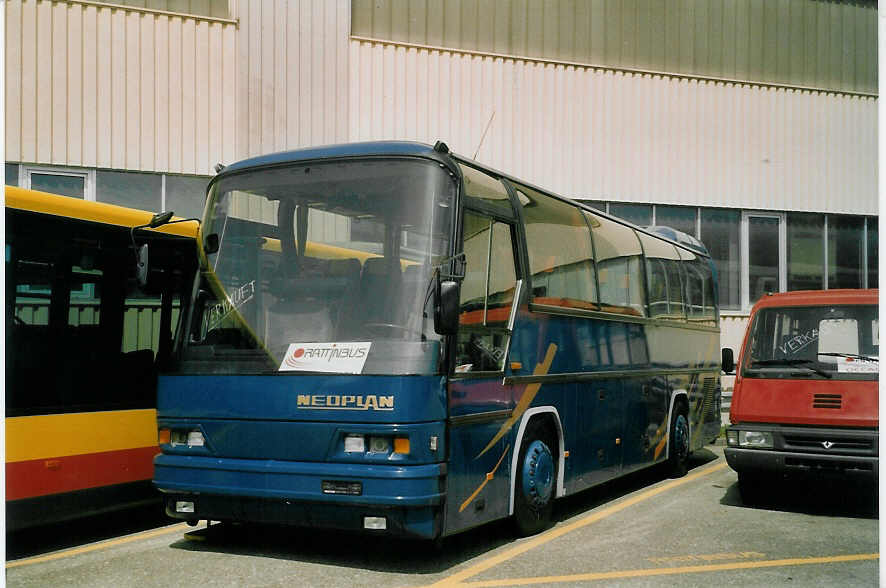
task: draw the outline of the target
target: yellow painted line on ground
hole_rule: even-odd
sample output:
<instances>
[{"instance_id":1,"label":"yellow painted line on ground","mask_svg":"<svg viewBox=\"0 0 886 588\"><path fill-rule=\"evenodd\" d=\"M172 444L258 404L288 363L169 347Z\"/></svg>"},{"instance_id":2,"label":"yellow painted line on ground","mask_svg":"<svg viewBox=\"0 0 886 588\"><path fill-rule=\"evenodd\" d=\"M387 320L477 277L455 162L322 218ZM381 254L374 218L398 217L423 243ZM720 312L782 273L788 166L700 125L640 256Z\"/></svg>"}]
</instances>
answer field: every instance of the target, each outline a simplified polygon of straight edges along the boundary
<instances>
[{"instance_id":1,"label":"yellow painted line on ground","mask_svg":"<svg viewBox=\"0 0 886 588\"><path fill-rule=\"evenodd\" d=\"M495 580L470 582L462 585L479 588L506 586L520 586L538 584L584 582L602 580L624 579L696 573L703 573L788 566L815 565L863 561L880 559L878 553L871 554L857 554L838 556L782 559L778 560L746 561L727 564L715 564L666 568L643 569L544 577Z\"/></svg>"},{"instance_id":2,"label":"yellow painted line on ground","mask_svg":"<svg viewBox=\"0 0 886 588\"><path fill-rule=\"evenodd\" d=\"M170 526L99 543L92 544L80 547L41 556L13 561L6 564L7 569L51 561L100 550L133 542L182 531L187 527L187 523L179 523Z\"/></svg>"},{"instance_id":3,"label":"yellow painted line on ground","mask_svg":"<svg viewBox=\"0 0 886 588\"><path fill-rule=\"evenodd\" d=\"M466 580L502 563L569 533L599 521L609 516L674 488L721 470L726 467L726 463L722 462L644 492L565 525L556 527L527 541L521 543L499 554L478 562L462 571L441 580L431 585L437 587L459 585Z\"/></svg>"}]
</instances>

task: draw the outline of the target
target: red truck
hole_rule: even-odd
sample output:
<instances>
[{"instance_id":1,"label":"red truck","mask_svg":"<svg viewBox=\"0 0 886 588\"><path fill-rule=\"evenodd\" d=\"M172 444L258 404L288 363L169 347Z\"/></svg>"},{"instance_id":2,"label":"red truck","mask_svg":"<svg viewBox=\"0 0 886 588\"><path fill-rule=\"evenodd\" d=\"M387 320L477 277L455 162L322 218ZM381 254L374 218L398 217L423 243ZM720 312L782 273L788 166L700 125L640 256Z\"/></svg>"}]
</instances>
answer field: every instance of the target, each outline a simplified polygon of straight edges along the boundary
<instances>
[{"instance_id":1,"label":"red truck","mask_svg":"<svg viewBox=\"0 0 886 588\"><path fill-rule=\"evenodd\" d=\"M791 292L764 296L752 309L736 371L725 454L728 463L738 474L739 488L743 501L752 503L764 498L776 481L789 477L825 478L830 477L878 480L878 379L879 373L878 290L828 290Z\"/></svg>"}]
</instances>

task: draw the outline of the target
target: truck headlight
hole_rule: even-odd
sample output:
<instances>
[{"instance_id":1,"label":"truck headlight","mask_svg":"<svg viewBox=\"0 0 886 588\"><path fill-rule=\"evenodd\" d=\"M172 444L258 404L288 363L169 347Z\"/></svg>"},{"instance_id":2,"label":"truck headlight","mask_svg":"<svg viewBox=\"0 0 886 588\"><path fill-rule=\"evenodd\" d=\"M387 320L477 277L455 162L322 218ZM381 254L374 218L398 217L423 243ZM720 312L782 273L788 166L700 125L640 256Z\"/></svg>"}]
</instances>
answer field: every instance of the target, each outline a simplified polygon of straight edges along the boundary
<instances>
[{"instance_id":1,"label":"truck headlight","mask_svg":"<svg viewBox=\"0 0 886 588\"><path fill-rule=\"evenodd\" d=\"M754 431L739 431L738 436L738 440L739 446L743 447L769 449L773 447L773 438L772 433L768 432Z\"/></svg>"}]
</instances>

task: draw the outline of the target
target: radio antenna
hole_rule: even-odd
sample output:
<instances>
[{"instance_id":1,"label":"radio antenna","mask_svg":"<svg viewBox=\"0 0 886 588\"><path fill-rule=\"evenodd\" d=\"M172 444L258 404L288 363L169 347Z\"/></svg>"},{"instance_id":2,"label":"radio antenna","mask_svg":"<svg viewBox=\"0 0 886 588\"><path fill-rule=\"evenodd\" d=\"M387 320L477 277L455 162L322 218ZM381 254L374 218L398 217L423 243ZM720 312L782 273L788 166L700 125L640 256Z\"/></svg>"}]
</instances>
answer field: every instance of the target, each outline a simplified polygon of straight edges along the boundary
<instances>
[{"instance_id":1,"label":"radio antenna","mask_svg":"<svg viewBox=\"0 0 886 588\"><path fill-rule=\"evenodd\" d=\"M473 157L476 160L478 153L481 148L486 135L490 127L493 120L495 114L495 110L493 110L489 120L484 131Z\"/></svg>"}]
</instances>

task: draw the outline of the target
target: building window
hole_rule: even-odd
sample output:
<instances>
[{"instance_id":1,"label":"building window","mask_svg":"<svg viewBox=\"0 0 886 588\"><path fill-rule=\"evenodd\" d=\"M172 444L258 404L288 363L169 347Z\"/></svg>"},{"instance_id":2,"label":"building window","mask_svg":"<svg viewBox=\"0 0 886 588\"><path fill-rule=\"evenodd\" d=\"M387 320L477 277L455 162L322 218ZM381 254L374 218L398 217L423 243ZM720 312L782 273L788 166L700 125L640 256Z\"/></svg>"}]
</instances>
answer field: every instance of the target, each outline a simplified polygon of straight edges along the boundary
<instances>
[{"instance_id":1,"label":"building window","mask_svg":"<svg viewBox=\"0 0 886 588\"><path fill-rule=\"evenodd\" d=\"M825 289L824 278L824 215L811 213L787 213L787 291Z\"/></svg>"},{"instance_id":2,"label":"building window","mask_svg":"<svg viewBox=\"0 0 886 588\"><path fill-rule=\"evenodd\" d=\"M162 207L162 178L160 174L125 172L99 170L96 175L96 195L98 201L154 212L160 211Z\"/></svg>"},{"instance_id":3,"label":"building window","mask_svg":"<svg viewBox=\"0 0 886 588\"><path fill-rule=\"evenodd\" d=\"M645 227L652 224L652 205L613 203L609 204L609 213L641 227Z\"/></svg>"},{"instance_id":4,"label":"building window","mask_svg":"<svg viewBox=\"0 0 886 588\"><path fill-rule=\"evenodd\" d=\"M715 209L704 209L700 210L700 239L708 250L717 269L719 286L719 300L721 309L732 310L737 310L741 308L740 297L740 257L739 252L740 214L737 210Z\"/></svg>"},{"instance_id":5,"label":"building window","mask_svg":"<svg viewBox=\"0 0 886 588\"><path fill-rule=\"evenodd\" d=\"M784 256L782 247L784 226L783 215L771 213L744 212L743 217L743 257L745 281L742 300L745 307L752 306L760 297L769 292L778 292L784 289L782 284Z\"/></svg>"},{"instance_id":6,"label":"building window","mask_svg":"<svg viewBox=\"0 0 886 588\"><path fill-rule=\"evenodd\" d=\"M693 207L671 206L667 206L655 205L655 225L660 226L666 226L682 232L697 238L697 209Z\"/></svg>"},{"instance_id":7,"label":"building window","mask_svg":"<svg viewBox=\"0 0 886 588\"><path fill-rule=\"evenodd\" d=\"M837 215L828 215L827 222L828 257L827 256L828 274L827 288L831 289L840 288L862 288L862 266L864 241L864 217Z\"/></svg>"},{"instance_id":8,"label":"building window","mask_svg":"<svg viewBox=\"0 0 886 588\"><path fill-rule=\"evenodd\" d=\"M91 170L34 166L24 166L22 177L22 187L35 190L90 200L95 200L94 189L94 183L95 172Z\"/></svg>"},{"instance_id":9,"label":"building window","mask_svg":"<svg viewBox=\"0 0 886 588\"><path fill-rule=\"evenodd\" d=\"M206 189L209 181L208 177L166 175L164 210L174 211L177 216L185 218L201 218L205 201Z\"/></svg>"},{"instance_id":10,"label":"building window","mask_svg":"<svg viewBox=\"0 0 886 588\"><path fill-rule=\"evenodd\" d=\"M606 202L599 200L578 200L583 204L605 213L607 211Z\"/></svg>"},{"instance_id":11,"label":"building window","mask_svg":"<svg viewBox=\"0 0 886 588\"><path fill-rule=\"evenodd\" d=\"M5 184L11 186L18 186L19 182L19 165L15 164L5 164Z\"/></svg>"}]
</instances>

